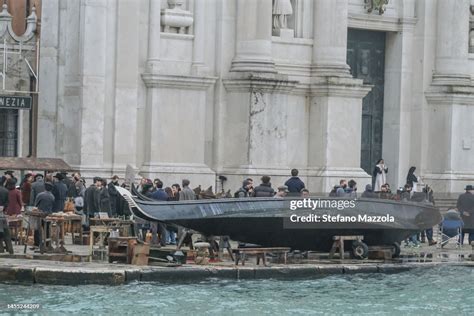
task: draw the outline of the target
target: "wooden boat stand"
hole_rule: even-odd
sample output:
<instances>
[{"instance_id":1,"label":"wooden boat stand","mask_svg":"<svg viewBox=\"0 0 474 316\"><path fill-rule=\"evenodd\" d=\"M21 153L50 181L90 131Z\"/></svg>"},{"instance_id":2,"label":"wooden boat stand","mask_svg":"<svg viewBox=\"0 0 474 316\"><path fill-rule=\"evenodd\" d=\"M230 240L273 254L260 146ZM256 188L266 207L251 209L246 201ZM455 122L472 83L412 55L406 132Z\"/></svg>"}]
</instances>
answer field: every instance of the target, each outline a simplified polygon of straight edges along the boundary
<instances>
[{"instance_id":1,"label":"wooden boat stand","mask_svg":"<svg viewBox=\"0 0 474 316\"><path fill-rule=\"evenodd\" d=\"M259 266L261 259L264 266L267 266L266 259L266 253L272 253L276 254L283 255L284 264L287 264L287 257L288 253L291 249L288 247L271 247L269 248L242 248L234 249L233 252L235 255L235 265L238 265L239 261L242 260L242 265L245 265L246 257L248 254L256 255L257 260L256 262Z\"/></svg>"},{"instance_id":2,"label":"wooden boat stand","mask_svg":"<svg viewBox=\"0 0 474 316\"><path fill-rule=\"evenodd\" d=\"M351 236L334 236L333 239L334 241L328 257L329 259L333 259L336 250L339 250L339 256L340 260L344 260L344 241L362 241L364 237L359 235L355 235Z\"/></svg>"},{"instance_id":3,"label":"wooden boat stand","mask_svg":"<svg viewBox=\"0 0 474 316\"><path fill-rule=\"evenodd\" d=\"M205 237L206 241L212 246L209 248L210 256L215 258L216 251L220 260L223 256L224 249L226 249L232 261L234 261L234 258L232 248L231 248L229 236L219 236L219 241L217 244L215 237ZM177 244L177 250L180 250L184 243L188 244L190 249L192 250L194 249L192 241L192 234L200 234L192 229L183 228Z\"/></svg>"}]
</instances>

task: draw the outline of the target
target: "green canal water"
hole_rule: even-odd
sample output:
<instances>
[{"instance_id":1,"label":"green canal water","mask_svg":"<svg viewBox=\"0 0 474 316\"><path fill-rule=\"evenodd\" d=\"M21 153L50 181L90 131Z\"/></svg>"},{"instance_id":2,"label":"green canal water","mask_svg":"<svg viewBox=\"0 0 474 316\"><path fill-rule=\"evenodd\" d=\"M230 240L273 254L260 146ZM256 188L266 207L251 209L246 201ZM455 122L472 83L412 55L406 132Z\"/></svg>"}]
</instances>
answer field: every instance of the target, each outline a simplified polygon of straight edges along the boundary
<instances>
[{"instance_id":1,"label":"green canal water","mask_svg":"<svg viewBox=\"0 0 474 316\"><path fill-rule=\"evenodd\" d=\"M474 269L465 267L444 267L414 270L397 274L371 274L337 275L307 280L210 280L194 283L165 284L161 283L136 283L119 286L48 286L44 285L24 286L0 284L0 312L13 313L8 309L6 304L19 303L37 303L43 306L34 313L48 315L198 315L310 315L314 314L341 315L363 314L376 315L474 315Z\"/></svg>"}]
</instances>

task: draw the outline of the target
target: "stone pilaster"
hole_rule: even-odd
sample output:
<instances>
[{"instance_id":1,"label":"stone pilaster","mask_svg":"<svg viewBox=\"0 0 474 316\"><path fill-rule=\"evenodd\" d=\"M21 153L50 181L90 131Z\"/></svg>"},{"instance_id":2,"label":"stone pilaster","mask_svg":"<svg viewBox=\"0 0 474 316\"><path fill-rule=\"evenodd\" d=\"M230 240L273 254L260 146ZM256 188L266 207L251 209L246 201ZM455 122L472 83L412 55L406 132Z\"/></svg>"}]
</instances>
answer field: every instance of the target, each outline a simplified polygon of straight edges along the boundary
<instances>
[{"instance_id":1,"label":"stone pilaster","mask_svg":"<svg viewBox=\"0 0 474 316\"><path fill-rule=\"evenodd\" d=\"M437 31L435 69L432 85L425 94L428 104L428 120L429 124L428 137L428 150L426 166L424 173L425 182L433 184L435 192L461 192L466 184L471 184L474 179L474 168L472 164L474 157L474 146L472 134L472 123L474 119L474 87L471 82L468 64L468 43L470 4L469 0L452 1L444 0L438 0L437 7Z\"/></svg>"},{"instance_id":2,"label":"stone pilaster","mask_svg":"<svg viewBox=\"0 0 474 316\"><path fill-rule=\"evenodd\" d=\"M37 154L38 157L56 157L58 154L57 141L57 117L58 95L58 85L59 67L58 63L59 57L59 13L60 7L59 0L53 0L42 3L42 32L40 45L40 71L41 79L39 82L39 88L41 92L38 96L38 126L37 137L38 141Z\"/></svg>"},{"instance_id":3,"label":"stone pilaster","mask_svg":"<svg viewBox=\"0 0 474 316\"><path fill-rule=\"evenodd\" d=\"M346 62L347 40L348 0L336 0L332 1L314 0L314 40L309 121L308 176L308 185L314 192L327 192L342 178L356 180L360 186L370 182L369 177L360 167L361 134L362 100L372 87L363 84L362 80L352 78L349 67Z\"/></svg>"},{"instance_id":4,"label":"stone pilaster","mask_svg":"<svg viewBox=\"0 0 474 316\"><path fill-rule=\"evenodd\" d=\"M205 63L206 47L206 21L207 15L206 15L208 8L207 9L208 1L194 1L194 33L193 48L192 71L193 75L205 75L209 73L209 69Z\"/></svg>"},{"instance_id":5,"label":"stone pilaster","mask_svg":"<svg viewBox=\"0 0 474 316\"><path fill-rule=\"evenodd\" d=\"M113 90L115 95L114 110L113 153L113 173L124 174L127 163L135 167L136 164L137 138L137 107L136 105L138 97L138 77L129 75L139 73L139 65L137 61L139 60L139 27L140 23L139 8L135 0L122 0L117 2L117 18L118 16L116 35L116 60L114 65L115 69L115 85ZM149 69L154 70L158 65L157 59L151 59L148 64ZM158 1L154 0L150 5L154 7ZM157 49L154 47L153 52Z\"/></svg>"},{"instance_id":6,"label":"stone pilaster","mask_svg":"<svg viewBox=\"0 0 474 316\"><path fill-rule=\"evenodd\" d=\"M90 170L103 169L104 159L104 141L105 99L106 57L107 20L104 18L107 14L107 0L96 0L94 1L85 1L81 2L81 30L82 50L80 58L82 59L81 95L82 105L82 119L81 159L81 169Z\"/></svg>"}]
</instances>

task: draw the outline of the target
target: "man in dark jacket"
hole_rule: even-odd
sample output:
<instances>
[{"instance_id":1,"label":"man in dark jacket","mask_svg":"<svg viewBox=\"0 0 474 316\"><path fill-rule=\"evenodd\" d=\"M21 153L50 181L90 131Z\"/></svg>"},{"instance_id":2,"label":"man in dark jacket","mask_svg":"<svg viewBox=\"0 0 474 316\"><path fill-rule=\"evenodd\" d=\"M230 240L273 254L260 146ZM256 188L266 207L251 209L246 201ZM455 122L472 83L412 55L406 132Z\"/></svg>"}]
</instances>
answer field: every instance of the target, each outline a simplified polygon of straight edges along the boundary
<instances>
[{"instance_id":1,"label":"man in dark jacket","mask_svg":"<svg viewBox=\"0 0 474 316\"><path fill-rule=\"evenodd\" d=\"M8 203L8 191L5 187L0 185L0 207L6 207Z\"/></svg>"},{"instance_id":2,"label":"man in dark jacket","mask_svg":"<svg viewBox=\"0 0 474 316\"><path fill-rule=\"evenodd\" d=\"M116 175L114 175L111 182L109 183L107 188L108 190L110 202L112 216L113 216L117 215L118 211L117 209L119 204L119 200L120 196L117 190L116 191L116 186L119 186L119 181L118 183L119 177Z\"/></svg>"},{"instance_id":3,"label":"man in dark jacket","mask_svg":"<svg viewBox=\"0 0 474 316\"><path fill-rule=\"evenodd\" d=\"M49 214L53 213L54 207L55 198L52 192L54 189L54 184L48 182L44 184L45 190L37 195L34 202L34 206L35 206L41 211Z\"/></svg>"},{"instance_id":4,"label":"man in dark jacket","mask_svg":"<svg viewBox=\"0 0 474 316\"><path fill-rule=\"evenodd\" d=\"M54 194L53 196L52 192L55 186L51 183L47 182L44 185L45 190L37 195L35 199L34 204L39 210L45 213L52 214L55 200ZM34 235L34 246L39 247L41 242L40 223L41 222L37 222L35 226ZM49 227L46 228L49 230Z\"/></svg>"},{"instance_id":5,"label":"man in dark jacket","mask_svg":"<svg viewBox=\"0 0 474 316\"><path fill-rule=\"evenodd\" d=\"M298 177L298 173L299 173L298 169L292 169L291 172L292 177L285 182L285 184L288 188L289 194L288 192L288 196L299 196L301 191L301 190L305 188L305 185L303 181Z\"/></svg>"},{"instance_id":6,"label":"man in dark jacket","mask_svg":"<svg viewBox=\"0 0 474 316\"><path fill-rule=\"evenodd\" d=\"M167 193L163 190L163 182L159 179L155 179L156 190L150 195L151 198L158 201L168 201L169 197Z\"/></svg>"},{"instance_id":7,"label":"man in dark jacket","mask_svg":"<svg viewBox=\"0 0 474 316\"><path fill-rule=\"evenodd\" d=\"M174 232L169 229L172 227L169 227L165 224L161 222L156 223L152 223L152 234L158 233L161 237L160 239L160 243L163 247L167 244L176 244L176 237ZM163 182L159 179L155 179L155 191L149 196L153 199L159 201L168 201L169 197L167 193L163 189Z\"/></svg>"},{"instance_id":8,"label":"man in dark jacket","mask_svg":"<svg viewBox=\"0 0 474 316\"><path fill-rule=\"evenodd\" d=\"M271 183L270 182L271 178L270 177L265 175L261 179L262 183L254 189L254 197L273 197L275 193L274 189L271 187Z\"/></svg>"},{"instance_id":9,"label":"man in dark jacket","mask_svg":"<svg viewBox=\"0 0 474 316\"><path fill-rule=\"evenodd\" d=\"M374 193L372 189L372 185L371 184L367 184L365 188L365 191L363 192L361 197L364 198L377 198L379 197L378 194Z\"/></svg>"},{"instance_id":10,"label":"man in dark jacket","mask_svg":"<svg viewBox=\"0 0 474 316\"><path fill-rule=\"evenodd\" d=\"M474 239L474 195L471 193L474 189L473 185L468 185L464 188L466 192L460 195L457 201L457 207L465 224L462 236L463 238L465 233L469 233L469 245ZM462 237L461 242L464 241Z\"/></svg>"},{"instance_id":11,"label":"man in dark jacket","mask_svg":"<svg viewBox=\"0 0 474 316\"><path fill-rule=\"evenodd\" d=\"M66 202L67 192L68 190L66 184L63 183L63 175L60 173L58 173L54 176L53 193L55 199L53 208L53 212L61 212L64 210L65 200Z\"/></svg>"},{"instance_id":12,"label":"man in dark jacket","mask_svg":"<svg viewBox=\"0 0 474 316\"><path fill-rule=\"evenodd\" d=\"M69 189L73 183L73 180L66 175L69 173L65 172L61 172L60 174L61 174L63 178L62 182L66 185L67 189L69 190Z\"/></svg>"},{"instance_id":13,"label":"man in dark jacket","mask_svg":"<svg viewBox=\"0 0 474 316\"><path fill-rule=\"evenodd\" d=\"M249 197L249 192L252 186L252 183L248 180L244 180L242 186L239 190L235 192L234 197L238 198L242 198Z\"/></svg>"},{"instance_id":14,"label":"man in dark jacket","mask_svg":"<svg viewBox=\"0 0 474 316\"><path fill-rule=\"evenodd\" d=\"M30 205L34 205L36 198L39 194L45 191L45 184L43 180L43 176L42 174L38 174L34 176L34 181L32 184L31 188L30 201Z\"/></svg>"},{"instance_id":15,"label":"man in dark jacket","mask_svg":"<svg viewBox=\"0 0 474 316\"><path fill-rule=\"evenodd\" d=\"M99 196L100 212L107 213L110 218L112 216L111 212L111 208L110 197L108 191L107 182L105 179L101 179L101 186L99 194Z\"/></svg>"},{"instance_id":16,"label":"man in dark jacket","mask_svg":"<svg viewBox=\"0 0 474 316\"><path fill-rule=\"evenodd\" d=\"M93 180L94 183L89 186L85 191L84 196L84 213L90 216L94 216L94 212L95 213L100 211L100 203L99 205L100 197L99 199L101 183L101 178L97 177L94 177Z\"/></svg>"}]
</instances>

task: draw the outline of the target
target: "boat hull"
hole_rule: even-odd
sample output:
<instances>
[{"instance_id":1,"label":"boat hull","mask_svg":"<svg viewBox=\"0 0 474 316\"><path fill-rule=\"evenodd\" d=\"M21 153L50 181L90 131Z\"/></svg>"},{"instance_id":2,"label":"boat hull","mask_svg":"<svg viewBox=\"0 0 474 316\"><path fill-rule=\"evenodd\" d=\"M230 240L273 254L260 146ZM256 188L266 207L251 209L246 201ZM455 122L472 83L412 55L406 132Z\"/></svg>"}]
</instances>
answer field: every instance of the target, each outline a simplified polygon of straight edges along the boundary
<instances>
[{"instance_id":1,"label":"boat hull","mask_svg":"<svg viewBox=\"0 0 474 316\"><path fill-rule=\"evenodd\" d=\"M359 199L355 201L354 207L342 209L332 208L304 208L292 209L291 204L296 199L255 198L187 201L177 202L161 202L141 200L135 197L133 201L136 205L131 209L136 215L146 220L163 222L183 226L197 231L208 236L219 236L226 235L237 241L257 244L267 247L285 246L300 250L307 250L328 251L332 244L333 236L363 235L365 243L369 245L391 245L395 242L399 242L416 233L432 227L441 222L442 218L438 209L428 204L404 202L376 199ZM333 217L356 218L355 222L326 222L322 221L323 216ZM298 217L320 218L319 222L298 222L292 221ZM394 219L391 221L382 221L368 222L360 219ZM322 200L343 201L351 201L346 199L321 197Z\"/></svg>"}]
</instances>

